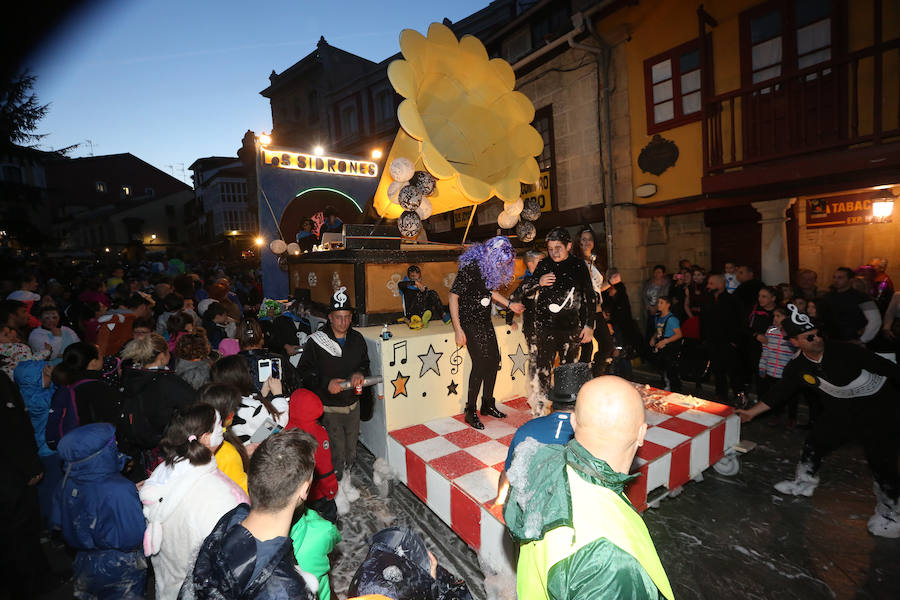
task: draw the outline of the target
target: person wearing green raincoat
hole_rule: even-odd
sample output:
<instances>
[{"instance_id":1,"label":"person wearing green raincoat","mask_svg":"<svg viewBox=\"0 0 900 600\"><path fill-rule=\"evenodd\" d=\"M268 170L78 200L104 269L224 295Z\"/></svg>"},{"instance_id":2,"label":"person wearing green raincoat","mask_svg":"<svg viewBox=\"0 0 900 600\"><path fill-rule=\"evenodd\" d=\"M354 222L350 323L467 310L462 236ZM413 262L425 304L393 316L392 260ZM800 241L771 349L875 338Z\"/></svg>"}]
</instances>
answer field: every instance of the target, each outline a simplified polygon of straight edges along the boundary
<instances>
[{"instance_id":1,"label":"person wearing green raincoat","mask_svg":"<svg viewBox=\"0 0 900 600\"><path fill-rule=\"evenodd\" d=\"M518 600L628 599L633 600L674 600L672 589L644 522L624 494L625 485L635 477L626 474L646 432L643 403L636 389L624 379L604 375L585 384L578 395L572 422L576 437L565 446L541 444L530 438L517 447L509 473L510 491L503 513L507 528L520 546L517 574Z\"/></svg>"}]
</instances>

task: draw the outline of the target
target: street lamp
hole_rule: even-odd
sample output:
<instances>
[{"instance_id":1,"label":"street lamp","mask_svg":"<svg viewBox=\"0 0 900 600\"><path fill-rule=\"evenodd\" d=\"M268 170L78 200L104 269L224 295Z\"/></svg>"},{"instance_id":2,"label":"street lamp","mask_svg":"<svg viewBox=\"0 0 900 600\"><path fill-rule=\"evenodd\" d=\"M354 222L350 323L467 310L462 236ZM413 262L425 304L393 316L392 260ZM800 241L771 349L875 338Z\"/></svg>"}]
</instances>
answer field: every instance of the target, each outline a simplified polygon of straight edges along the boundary
<instances>
[{"instance_id":1,"label":"street lamp","mask_svg":"<svg viewBox=\"0 0 900 600\"><path fill-rule=\"evenodd\" d=\"M157 235L155 234L151 234L151 240L155 240L157 239Z\"/></svg>"},{"instance_id":2,"label":"street lamp","mask_svg":"<svg viewBox=\"0 0 900 600\"><path fill-rule=\"evenodd\" d=\"M105 249L104 249L106 253L109 253L110 252L110 248L109 247L105 247Z\"/></svg>"},{"instance_id":3,"label":"street lamp","mask_svg":"<svg viewBox=\"0 0 900 600\"><path fill-rule=\"evenodd\" d=\"M322 146L318 145L314 147L313 151L316 156L322 156L324 153L324 149Z\"/></svg>"},{"instance_id":4,"label":"street lamp","mask_svg":"<svg viewBox=\"0 0 900 600\"><path fill-rule=\"evenodd\" d=\"M264 245L264 241L263 237L259 236L255 238L255 244L260 247Z\"/></svg>"},{"instance_id":5,"label":"street lamp","mask_svg":"<svg viewBox=\"0 0 900 600\"><path fill-rule=\"evenodd\" d=\"M237 231L239 230L231 230L231 235L233 236L237 236L239 232Z\"/></svg>"},{"instance_id":6,"label":"street lamp","mask_svg":"<svg viewBox=\"0 0 900 600\"><path fill-rule=\"evenodd\" d=\"M260 134L258 139L259 139L260 144L264 146L269 145L272 143L272 139L271 135L263 133L261 134Z\"/></svg>"},{"instance_id":7,"label":"street lamp","mask_svg":"<svg viewBox=\"0 0 900 600\"><path fill-rule=\"evenodd\" d=\"M375 160L382 158L382 151L379 149L373 149L371 153L372 159Z\"/></svg>"}]
</instances>

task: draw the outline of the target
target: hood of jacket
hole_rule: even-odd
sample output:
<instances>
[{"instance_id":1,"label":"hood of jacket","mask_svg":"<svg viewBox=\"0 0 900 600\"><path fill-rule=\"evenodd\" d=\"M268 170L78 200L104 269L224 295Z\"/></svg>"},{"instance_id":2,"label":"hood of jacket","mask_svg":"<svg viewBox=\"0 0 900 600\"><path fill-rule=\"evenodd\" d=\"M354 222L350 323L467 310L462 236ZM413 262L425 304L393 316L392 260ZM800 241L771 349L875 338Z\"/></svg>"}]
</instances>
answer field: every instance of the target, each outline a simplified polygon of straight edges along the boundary
<instances>
[{"instance_id":1,"label":"hood of jacket","mask_svg":"<svg viewBox=\"0 0 900 600\"><path fill-rule=\"evenodd\" d=\"M206 359L202 359L194 361L178 358L176 362L175 372L195 389L199 389L210 380L210 362Z\"/></svg>"},{"instance_id":2,"label":"hood of jacket","mask_svg":"<svg viewBox=\"0 0 900 600\"><path fill-rule=\"evenodd\" d=\"M42 360L27 360L18 363L14 371L14 380L18 385L24 399L28 402L28 396L36 394L48 394L52 396L55 385L51 383L47 388L43 388L42 373L44 366L52 363Z\"/></svg>"},{"instance_id":3,"label":"hood of jacket","mask_svg":"<svg viewBox=\"0 0 900 600\"><path fill-rule=\"evenodd\" d=\"M193 571L182 588L182 595L187 589L197 595L208 597L206 593L213 592L207 587L213 585L217 597L235 598L250 597L266 599L273 598L270 591L279 590L278 598L287 597L305 600L312 597L318 586L315 578L301 571L293 559L290 539L286 538L282 546L256 576L251 580L255 566L256 552L256 542L251 533L239 524L249 516L250 508L247 504L240 504L221 518L204 542L198 554ZM286 563L290 563L301 576L298 581L285 571ZM269 580L277 580L276 584L269 588Z\"/></svg>"},{"instance_id":4,"label":"hood of jacket","mask_svg":"<svg viewBox=\"0 0 900 600\"><path fill-rule=\"evenodd\" d=\"M304 426L314 423L323 415L323 404L320 398L313 391L302 388L293 392L290 397L289 404L289 418L287 428L297 428L304 429Z\"/></svg>"},{"instance_id":5,"label":"hood of jacket","mask_svg":"<svg viewBox=\"0 0 900 600\"><path fill-rule=\"evenodd\" d=\"M64 462L64 469L68 479L78 483L104 480L120 472L126 461L126 457L118 452L115 436L115 427L108 423L94 423L75 428L65 435L59 443L58 452Z\"/></svg>"}]
</instances>

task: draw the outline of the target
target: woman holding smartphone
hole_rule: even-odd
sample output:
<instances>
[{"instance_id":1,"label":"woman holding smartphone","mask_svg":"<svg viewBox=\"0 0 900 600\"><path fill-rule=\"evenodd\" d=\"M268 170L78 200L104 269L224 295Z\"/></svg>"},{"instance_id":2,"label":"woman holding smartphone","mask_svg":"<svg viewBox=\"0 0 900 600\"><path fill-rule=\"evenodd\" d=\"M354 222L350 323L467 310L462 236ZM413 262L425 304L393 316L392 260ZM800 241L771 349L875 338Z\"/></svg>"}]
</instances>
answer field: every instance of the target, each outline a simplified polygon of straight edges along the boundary
<instances>
[{"instance_id":1,"label":"woman holding smartphone","mask_svg":"<svg viewBox=\"0 0 900 600\"><path fill-rule=\"evenodd\" d=\"M301 385L295 369L290 363L287 357L272 352L266 348L264 333L258 321L254 318L243 318L238 325L237 338L240 349L238 355L243 358L256 391L262 393L262 386L272 373L273 366L278 373L278 377L283 387L283 392L286 397ZM265 376L259 376L261 366Z\"/></svg>"},{"instance_id":2,"label":"woman holding smartphone","mask_svg":"<svg viewBox=\"0 0 900 600\"><path fill-rule=\"evenodd\" d=\"M240 442L246 445L261 426L270 420L279 428L283 428L287 425L289 414L289 402L284 392L281 379L271 376L267 377L258 391L246 366L245 358L238 355L222 358L214 364L211 370L211 382L216 383L224 383L236 387L242 396L240 405L234 415L231 426L231 430Z\"/></svg>"}]
</instances>

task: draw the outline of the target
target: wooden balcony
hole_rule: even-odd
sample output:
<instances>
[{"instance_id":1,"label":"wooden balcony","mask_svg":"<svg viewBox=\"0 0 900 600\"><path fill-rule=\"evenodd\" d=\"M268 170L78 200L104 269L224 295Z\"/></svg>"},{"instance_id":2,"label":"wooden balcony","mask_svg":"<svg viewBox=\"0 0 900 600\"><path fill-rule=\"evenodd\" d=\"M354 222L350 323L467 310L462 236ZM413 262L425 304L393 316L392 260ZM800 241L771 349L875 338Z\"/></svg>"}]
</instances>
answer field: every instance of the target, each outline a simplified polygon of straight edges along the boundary
<instances>
[{"instance_id":1,"label":"wooden balcony","mask_svg":"<svg viewBox=\"0 0 900 600\"><path fill-rule=\"evenodd\" d=\"M768 188L791 192L813 183L831 182L835 185L874 185L868 181L893 174L895 180L900 178L900 42L900 38L877 44L789 74L705 99L703 114L703 193L721 195L752 193Z\"/></svg>"}]
</instances>

